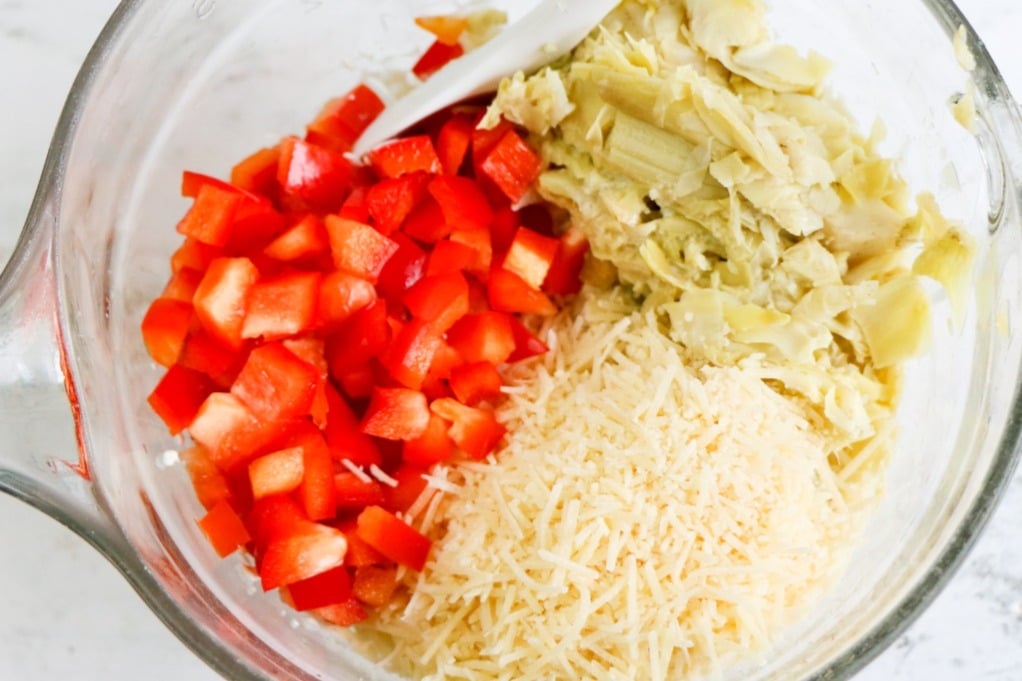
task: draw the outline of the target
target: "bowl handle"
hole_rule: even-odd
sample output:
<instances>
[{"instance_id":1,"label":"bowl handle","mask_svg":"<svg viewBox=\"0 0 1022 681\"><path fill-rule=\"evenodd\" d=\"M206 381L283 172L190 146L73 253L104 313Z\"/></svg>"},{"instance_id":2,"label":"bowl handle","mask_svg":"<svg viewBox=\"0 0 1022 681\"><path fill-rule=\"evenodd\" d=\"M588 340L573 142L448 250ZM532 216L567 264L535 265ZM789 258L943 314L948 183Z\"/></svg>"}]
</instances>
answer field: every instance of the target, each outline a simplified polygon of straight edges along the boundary
<instances>
[{"instance_id":1,"label":"bowl handle","mask_svg":"<svg viewBox=\"0 0 1022 681\"><path fill-rule=\"evenodd\" d=\"M45 512L105 552L123 537L103 507L92 484L77 406L77 391L67 367L56 302L56 279L53 266L54 201L41 190L18 244L0 278L0 492L6 492ZM78 461L67 461L62 457L76 457Z\"/></svg>"}]
</instances>

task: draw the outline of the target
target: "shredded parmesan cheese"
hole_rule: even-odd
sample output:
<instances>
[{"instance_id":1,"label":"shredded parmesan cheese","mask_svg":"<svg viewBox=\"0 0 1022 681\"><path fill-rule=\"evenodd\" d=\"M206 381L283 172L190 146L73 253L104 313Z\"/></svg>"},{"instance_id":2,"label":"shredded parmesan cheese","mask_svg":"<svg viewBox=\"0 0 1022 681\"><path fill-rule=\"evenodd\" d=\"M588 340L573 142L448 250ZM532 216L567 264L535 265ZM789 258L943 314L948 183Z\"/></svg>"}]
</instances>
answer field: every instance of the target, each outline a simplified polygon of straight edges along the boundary
<instances>
[{"instance_id":1,"label":"shredded parmesan cheese","mask_svg":"<svg viewBox=\"0 0 1022 681\"><path fill-rule=\"evenodd\" d=\"M770 389L758 376L738 368L693 367L659 327L655 315L638 312L623 292L588 292L549 325L559 350L538 363L510 370L513 387L500 413L513 435L497 460L436 471L433 489L449 491L454 480L462 479L457 494L433 494L438 506L425 529L438 541L424 573L407 576L408 594L363 626L357 638L375 659L387 658L397 673L428 680L679 679L716 670L767 646L840 574L865 516L881 492L881 468L853 461L850 476L827 458L822 440L800 404Z\"/></svg>"}]
</instances>

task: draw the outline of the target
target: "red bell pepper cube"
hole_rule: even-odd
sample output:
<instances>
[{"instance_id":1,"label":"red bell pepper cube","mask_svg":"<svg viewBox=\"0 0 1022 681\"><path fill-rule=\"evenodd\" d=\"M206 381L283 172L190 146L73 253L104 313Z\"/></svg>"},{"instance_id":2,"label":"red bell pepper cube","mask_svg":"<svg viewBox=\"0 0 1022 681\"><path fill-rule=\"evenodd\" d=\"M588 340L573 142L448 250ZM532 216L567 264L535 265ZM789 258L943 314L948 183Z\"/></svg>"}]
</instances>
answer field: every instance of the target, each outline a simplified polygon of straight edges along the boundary
<instances>
[{"instance_id":1,"label":"red bell pepper cube","mask_svg":"<svg viewBox=\"0 0 1022 681\"><path fill-rule=\"evenodd\" d=\"M333 328L348 319L358 311L366 308L377 300L377 290L369 281L354 275L339 271L328 274L321 280L318 301L318 310L319 324L327 328Z\"/></svg>"},{"instance_id":2,"label":"red bell pepper cube","mask_svg":"<svg viewBox=\"0 0 1022 681\"><path fill-rule=\"evenodd\" d=\"M309 329L314 325L322 275L318 272L294 272L256 283L251 289L242 330L242 338L272 340L297 335Z\"/></svg>"},{"instance_id":3,"label":"red bell pepper cube","mask_svg":"<svg viewBox=\"0 0 1022 681\"><path fill-rule=\"evenodd\" d=\"M447 239L443 239L436 244L428 257L426 271L426 276L433 276L458 272L469 270L476 265L478 258L476 250L468 245Z\"/></svg>"},{"instance_id":4,"label":"red bell pepper cube","mask_svg":"<svg viewBox=\"0 0 1022 681\"><path fill-rule=\"evenodd\" d=\"M200 242L192 238L186 238L181 246L171 255L171 271L177 273L184 269L191 269L205 272L214 260L224 255L223 250Z\"/></svg>"},{"instance_id":5,"label":"red bell pepper cube","mask_svg":"<svg viewBox=\"0 0 1022 681\"><path fill-rule=\"evenodd\" d=\"M318 434L318 429L325 427L327 414L329 407L326 397L326 389L329 373L329 369L325 354L325 342L322 338L310 337L306 336L286 339L282 340L282 345L300 359L316 369L319 374L314 398L309 412Z\"/></svg>"},{"instance_id":6,"label":"red bell pepper cube","mask_svg":"<svg viewBox=\"0 0 1022 681\"><path fill-rule=\"evenodd\" d=\"M249 459L272 440L276 432L270 429L247 408L245 404L230 393L214 392L206 399L189 427L189 432L193 440L207 449L211 458L220 470L228 472Z\"/></svg>"},{"instance_id":7,"label":"red bell pepper cube","mask_svg":"<svg viewBox=\"0 0 1022 681\"><path fill-rule=\"evenodd\" d=\"M488 362L479 362L460 366L452 370L449 382L455 397L464 404L474 406L482 401L495 399L501 396L502 379L495 366Z\"/></svg>"},{"instance_id":8,"label":"red bell pepper cube","mask_svg":"<svg viewBox=\"0 0 1022 681\"><path fill-rule=\"evenodd\" d=\"M377 387L373 391L360 428L363 433L387 440L404 441L414 439L422 435L429 423L430 413L427 399L421 392L404 388L393 388Z\"/></svg>"},{"instance_id":9,"label":"red bell pepper cube","mask_svg":"<svg viewBox=\"0 0 1022 681\"><path fill-rule=\"evenodd\" d=\"M143 340L150 357L159 364L165 367L173 365L179 358L194 317L192 305L188 302L183 302L166 298L158 298L151 303L141 324Z\"/></svg>"},{"instance_id":10,"label":"red bell pepper cube","mask_svg":"<svg viewBox=\"0 0 1022 681\"><path fill-rule=\"evenodd\" d=\"M194 295L205 272L199 270L188 268L184 268L172 274L172 275L161 294L160 298L185 302L191 305Z\"/></svg>"},{"instance_id":11,"label":"red bell pepper cube","mask_svg":"<svg viewBox=\"0 0 1022 681\"><path fill-rule=\"evenodd\" d=\"M342 565L347 547L347 542L343 533L331 527L311 522L305 521L286 534L280 535L270 540L260 561L259 570L263 589L267 591L311 578Z\"/></svg>"},{"instance_id":12,"label":"red bell pepper cube","mask_svg":"<svg viewBox=\"0 0 1022 681\"><path fill-rule=\"evenodd\" d=\"M256 194L269 197L275 195L278 187L277 180L277 173L279 165L280 145L272 147L260 149L244 159L232 168L231 175L231 184L243 190Z\"/></svg>"},{"instance_id":13,"label":"red bell pepper cube","mask_svg":"<svg viewBox=\"0 0 1022 681\"><path fill-rule=\"evenodd\" d=\"M578 293L582 288L581 272L590 248L588 241L580 229L571 226L560 238L558 252L543 283L543 290L552 295L573 295Z\"/></svg>"},{"instance_id":14,"label":"red bell pepper cube","mask_svg":"<svg viewBox=\"0 0 1022 681\"><path fill-rule=\"evenodd\" d=\"M538 154L513 130L509 130L489 152L481 163L481 170L496 186L500 188L511 202L516 203L523 198L542 171L543 163Z\"/></svg>"},{"instance_id":15,"label":"red bell pepper cube","mask_svg":"<svg viewBox=\"0 0 1022 681\"><path fill-rule=\"evenodd\" d=\"M214 549L220 557L226 557L245 544L250 540L250 536L241 519L228 502L224 500L219 502L212 507L203 518L198 521L198 525L210 542Z\"/></svg>"},{"instance_id":16,"label":"red bell pepper cube","mask_svg":"<svg viewBox=\"0 0 1022 681\"><path fill-rule=\"evenodd\" d=\"M397 568L391 567L371 566L356 568L352 585L352 594L362 602L373 607L381 607L390 602L398 585L397 576Z\"/></svg>"},{"instance_id":17,"label":"red bell pepper cube","mask_svg":"<svg viewBox=\"0 0 1022 681\"><path fill-rule=\"evenodd\" d=\"M491 238L493 249L496 253L506 254L521 223L521 212L513 210L509 205L496 210L491 228Z\"/></svg>"},{"instance_id":18,"label":"red bell pepper cube","mask_svg":"<svg viewBox=\"0 0 1022 681\"><path fill-rule=\"evenodd\" d=\"M247 255L253 258L281 233L287 229L287 219L266 200L245 198L239 206L235 214L230 238L224 250L233 255Z\"/></svg>"},{"instance_id":19,"label":"red bell pepper cube","mask_svg":"<svg viewBox=\"0 0 1022 681\"><path fill-rule=\"evenodd\" d=\"M240 258L218 258L210 264L195 294L194 305L196 314L205 329L216 339L231 349L238 350L243 346L242 330L250 294L259 277L259 271L249 258Z\"/></svg>"},{"instance_id":20,"label":"red bell pepper cube","mask_svg":"<svg viewBox=\"0 0 1022 681\"><path fill-rule=\"evenodd\" d=\"M345 201L338 213L338 216L358 222L367 223L370 221L370 216L368 204L368 197L369 187L359 186L354 188Z\"/></svg>"},{"instance_id":21,"label":"red bell pepper cube","mask_svg":"<svg viewBox=\"0 0 1022 681\"><path fill-rule=\"evenodd\" d=\"M327 571L308 579L293 583L286 588L292 604L296 611L303 612L344 604L352 598L351 581L347 569L342 566Z\"/></svg>"},{"instance_id":22,"label":"red bell pepper cube","mask_svg":"<svg viewBox=\"0 0 1022 681\"><path fill-rule=\"evenodd\" d=\"M382 504L384 500L384 492L380 483L375 480L366 480L351 472L342 472L334 475L333 480L335 494L336 508L340 511L359 511L367 506L372 505Z\"/></svg>"},{"instance_id":23,"label":"red bell pepper cube","mask_svg":"<svg viewBox=\"0 0 1022 681\"><path fill-rule=\"evenodd\" d=\"M396 486L383 486L384 500L382 506L393 513L406 512L417 502L428 486L425 476L425 470L408 465L403 465L389 475L396 482Z\"/></svg>"},{"instance_id":24,"label":"red bell pepper cube","mask_svg":"<svg viewBox=\"0 0 1022 681\"><path fill-rule=\"evenodd\" d=\"M252 501L249 512L244 517L245 523L256 547L256 554L261 553L270 542L279 537L284 537L296 531L309 522L298 503L289 495L278 495Z\"/></svg>"},{"instance_id":25,"label":"red bell pepper cube","mask_svg":"<svg viewBox=\"0 0 1022 681\"><path fill-rule=\"evenodd\" d=\"M202 373L208 376L221 388L229 388L236 378L247 358L247 351L230 349L201 328L191 330L185 341L177 364Z\"/></svg>"},{"instance_id":26,"label":"red bell pepper cube","mask_svg":"<svg viewBox=\"0 0 1022 681\"><path fill-rule=\"evenodd\" d=\"M357 534L367 543L388 558L401 565L420 571L425 565L431 546L431 541L426 537L386 510L378 506L369 506L359 516L357 522Z\"/></svg>"},{"instance_id":27,"label":"red bell pepper cube","mask_svg":"<svg viewBox=\"0 0 1022 681\"><path fill-rule=\"evenodd\" d=\"M453 241L469 247L475 252L474 262L467 269L481 279L486 280L492 264L493 253L490 230L461 230L452 232L450 237Z\"/></svg>"},{"instance_id":28,"label":"red bell pepper cube","mask_svg":"<svg viewBox=\"0 0 1022 681\"><path fill-rule=\"evenodd\" d=\"M201 187L192 206L178 225L177 231L202 243L216 247L224 247L230 239L235 215L244 198L237 191L222 189L206 183Z\"/></svg>"},{"instance_id":29,"label":"red bell pepper cube","mask_svg":"<svg viewBox=\"0 0 1022 681\"><path fill-rule=\"evenodd\" d=\"M364 131L385 108L384 103L374 91L364 84L360 84L343 96L332 100L327 103L314 122L307 127L307 138L312 141L342 152L350 150Z\"/></svg>"},{"instance_id":30,"label":"red bell pepper cube","mask_svg":"<svg viewBox=\"0 0 1022 681\"><path fill-rule=\"evenodd\" d=\"M486 196L474 180L465 177L444 175L432 178L428 186L428 191L438 203L444 215L446 224L454 231L473 231L488 230L493 219L493 211Z\"/></svg>"},{"instance_id":31,"label":"red bell pepper cube","mask_svg":"<svg viewBox=\"0 0 1022 681\"><path fill-rule=\"evenodd\" d=\"M537 337L517 319L513 317L511 319L511 325L513 336L515 343L515 349L507 361L512 363L522 361L545 354L549 351L549 347Z\"/></svg>"},{"instance_id":32,"label":"red bell pepper cube","mask_svg":"<svg viewBox=\"0 0 1022 681\"><path fill-rule=\"evenodd\" d=\"M329 237L333 261L336 268L375 283L387 262L399 248L398 244L368 225L332 215L326 217L326 226Z\"/></svg>"},{"instance_id":33,"label":"red bell pepper cube","mask_svg":"<svg viewBox=\"0 0 1022 681\"><path fill-rule=\"evenodd\" d=\"M169 368L148 398L148 402L153 410L164 422L173 436L180 433L193 421L203 403L216 388L215 384L203 374L174 364Z\"/></svg>"},{"instance_id":34,"label":"red bell pepper cube","mask_svg":"<svg viewBox=\"0 0 1022 681\"><path fill-rule=\"evenodd\" d=\"M390 301L400 301L405 292L424 277L427 260L427 255L424 250L408 237L400 232L396 232L391 237L398 245L398 250L388 261L381 272L377 285L378 293Z\"/></svg>"},{"instance_id":35,"label":"red bell pepper cube","mask_svg":"<svg viewBox=\"0 0 1022 681\"><path fill-rule=\"evenodd\" d=\"M292 447L258 457L249 464L248 471L254 499L258 499L268 496L289 493L299 487L304 476L304 470L303 451L301 447Z\"/></svg>"},{"instance_id":36,"label":"red bell pepper cube","mask_svg":"<svg viewBox=\"0 0 1022 681\"><path fill-rule=\"evenodd\" d=\"M400 177L382 180L368 189L366 195L366 207L374 225L382 234L389 235L396 231L413 211L427 196L427 184L431 175L420 172L415 172Z\"/></svg>"},{"instance_id":37,"label":"red bell pepper cube","mask_svg":"<svg viewBox=\"0 0 1022 681\"><path fill-rule=\"evenodd\" d=\"M557 307L544 293L532 287L516 274L500 268L491 271L488 283L488 301L493 310L504 312L548 316L557 313Z\"/></svg>"},{"instance_id":38,"label":"red bell pepper cube","mask_svg":"<svg viewBox=\"0 0 1022 681\"><path fill-rule=\"evenodd\" d=\"M506 427L501 424L491 412L462 404L454 399L447 398L434 401L430 406L432 412L451 423L448 435L460 449L473 459L480 460L492 453L506 433Z\"/></svg>"},{"instance_id":39,"label":"red bell pepper cube","mask_svg":"<svg viewBox=\"0 0 1022 681\"><path fill-rule=\"evenodd\" d=\"M362 603L353 597L346 602L319 608L313 611L316 616L331 624L342 627L349 627L364 621L368 618L368 613Z\"/></svg>"},{"instance_id":40,"label":"red bell pepper cube","mask_svg":"<svg viewBox=\"0 0 1022 681\"><path fill-rule=\"evenodd\" d=\"M470 148L472 139L472 132L475 126L474 118L464 115L454 115L444 123L438 134L437 143L437 151L444 173L450 175L457 175L463 164Z\"/></svg>"},{"instance_id":41,"label":"red bell pepper cube","mask_svg":"<svg viewBox=\"0 0 1022 681\"><path fill-rule=\"evenodd\" d=\"M417 319L413 319L396 334L391 344L384 352L380 358L381 363L392 378L400 384L413 390L420 390L432 364L435 355L442 341L443 332L434 324Z\"/></svg>"},{"instance_id":42,"label":"red bell pepper cube","mask_svg":"<svg viewBox=\"0 0 1022 681\"><path fill-rule=\"evenodd\" d=\"M536 290L540 289L550 270L560 248L560 242L556 239L544 236L526 227L520 227L517 231L503 263L503 268L516 274Z\"/></svg>"},{"instance_id":43,"label":"red bell pepper cube","mask_svg":"<svg viewBox=\"0 0 1022 681\"><path fill-rule=\"evenodd\" d=\"M229 183L209 175L192 171L186 170L182 173L181 188L181 196L189 198L196 199L203 188L207 186L231 194L238 194L238 188Z\"/></svg>"},{"instance_id":44,"label":"red bell pepper cube","mask_svg":"<svg viewBox=\"0 0 1022 681\"><path fill-rule=\"evenodd\" d=\"M451 231L445 220L444 215L438 203L430 196L426 196L408 216L403 224L402 231L409 237L426 244L433 244L448 236Z\"/></svg>"},{"instance_id":45,"label":"red bell pepper cube","mask_svg":"<svg viewBox=\"0 0 1022 681\"><path fill-rule=\"evenodd\" d=\"M253 350L231 388L231 393L247 406L255 416L268 422L283 422L308 415L314 398L319 375L316 368L303 361L277 341L260 346Z\"/></svg>"},{"instance_id":46,"label":"red bell pepper cube","mask_svg":"<svg viewBox=\"0 0 1022 681\"><path fill-rule=\"evenodd\" d=\"M492 311L467 315L450 329L447 336L448 343L455 348L466 362L472 363L486 361L498 366L506 361L515 350L516 346L510 316L505 313Z\"/></svg>"},{"instance_id":47,"label":"red bell pepper cube","mask_svg":"<svg viewBox=\"0 0 1022 681\"><path fill-rule=\"evenodd\" d=\"M464 275L458 272L423 278L406 292L402 300L414 318L427 322L432 322L435 329L440 333L444 333L469 311L469 287Z\"/></svg>"},{"instance_id":48,"label":"red bell pepper cube","mask_svg":"<svg viewBox=\"0 0 1022 681\"><path fill-rule=\"evenodd\" d=\"M301 504L307 518L311 520L324 520L334 517L336 510L333 479L334 473L333 460L323 435L317 427L304 421L287 441L289 448L299 450L301 454L301 466L302 474L296 495Z\"/></svg>"},{"instance_id":49,"label":"red bell pepper cube","mask_svg":"<svg viewBox=\"0 0 1022 681\"><path fill-rule=\"evenodd\" d=\"M361 432L359 419L343 397L332 386L328 385L326 391L329 408L326 425L323 432L332 460L338 461L347 460L356 465L368 468L373 465L381 465L383 460L379 449L370 437Z\"/></svg>"},{"instance_id":50,"label":"red bell pepper cube","mask_svg":"<svg viewBox=\"0 0 1022 681\"><path fill-rule=\"evenodd\" d=\"M402 458L409 465L425 469L448 460L455 454L455 445L448 435L450 423L432 413L426 429L420 437L405 442L402 451Z\"/></svg>"},{"instance_id":51,"label":"red bell pepper cube","mask_svg":"<svg viewBox=\"0 0 1022 681\"><path fill-rule=\"evenodd\" d=\"M412 66L412 72L421 79L425 80L450 62L464 55L464 49L460 44L446 45L438 40L433 43L416 63Z\"/></svg>"},{"instance_id":52,"label":"red bell pepper cube","mask_svg":"<svg viewBox=\"0 0 1022 681\"><path fill-rule=\"evenodd\" d=\"M400 138L384 143L368 153L366 159L379 176L383 178L396 178L409 173L420 172L435 174L442 172L443 168L432 141L427 134Z\"/></svg>"},{"instance_id":53,"label":"red bell pepper cube","mask_svg":"<svg viewBox=\"0 0 1022 681\"><path fill-rule=\"evenodd\" d=\"M385 300L379 300L358 311L339 327L338 331L328 336L326 350L331 375L337 379L348 370L365 366L385 348L390 344L391 334L388 322L388 306Z\"/></svg>"},{"instance_id":54,"label":"red bell pepper cube","mask_svg":"<svg viewBox=\"0 0 1022 681\"><path fill-rule=\"evenodd\" d=\"M288 138L282 142L277 177L287 205L292 208L331 211L338 210L352 189L356 173L353 164L340 153L296 138Z\"/></svg>"},{"instance_id":55,"label":"red bell pepper cube","mask_svg":"<svg viewBox=\"0 0 1022 681\"><path fill-rule=\"evenodd\" d=\"M430 16L418 17L414 20L417 25L433 34L439 42L451 46L458 44L462 35L468 27L468 22L467 18L450 15Z\"/></svg>"},{"instance_id":56,"label":"red bell pepper cube","mask_svg":"<svg viewBox=\"0 0 1022 681\"><path fill-rule=\"evenodd\" d=\"M320 219L314 215L308 215L275 238L270 243L263 251L269 257L285 262L290 262L315 258L329 252L329 240L325 227Z\"/></svg>"},{"instance_id":57,"label":"red bell pepper cube","mask_svg":"<svg viewBox=\"0 0 1022 681\"><path fill-rule=\"evenodd\" d=\"M189 475L199 501L208 510L221 501L230 500L232 496L231 490L226 479L210 458L205 448L199 445L195 445L184 450L179 455Z\"/></svg>"},{"instance_id":58,"label":"red bell pepper cube","mask_svg":"<svg viewBox=\"0 0 1022 681\"><path fill-rule=\"evenodd\" d=\"M388 565L394 563L359 537L357 530L357 520L351 519L337 524L338 529L343 531L349 543L348 552L344 563L349 567L356 568L368 565Z\"/></svg>"}]
</instances>

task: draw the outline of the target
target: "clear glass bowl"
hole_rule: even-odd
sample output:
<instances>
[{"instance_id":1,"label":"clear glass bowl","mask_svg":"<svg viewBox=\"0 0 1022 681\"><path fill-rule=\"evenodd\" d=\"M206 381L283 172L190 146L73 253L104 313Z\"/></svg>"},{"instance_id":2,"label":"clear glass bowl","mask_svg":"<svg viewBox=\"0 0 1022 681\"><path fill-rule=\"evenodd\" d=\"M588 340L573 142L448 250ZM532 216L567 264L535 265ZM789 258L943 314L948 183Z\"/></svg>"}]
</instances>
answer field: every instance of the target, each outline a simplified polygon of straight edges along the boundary
<instances>
[{"instance_id":1,"label":"clear glass bowl","mask_svg":"<svg viewBox=\"0 0 1022 681\"><path fill-rule=\"evenodd\" d=\"M174 225L187 206L177 193L182 168L222 174L247 153L301 127L325 101L366 78L396 95L410 85L403 75L428 41L410 17L455 11L459 3L436 0L195 0L191 3L125 0L95 45L68 100L25 232L0 284L0 442L20 444L0 454L0 487L59 519L103 551L172 630L213 667L231 679L385 679L387 675L353 653L336 634L286 610L275 595L263 595L238 561L216 560L193 523L200 511L184 472L166 452L179 448L144 403L159 373L146 357L137 329L146 304L163 286L176 240ZM1022 151L1020 115L977 36L966 33L978 65L970 76L953 58L951 35L964 20L952 4L941 0L891 0L881 3L774 0L771 20L782 40L826 54L835 63L832 85L865 129L878 117L890 131L885 151L902 159L901 168L915 190L936 193L945 213L967 226L978 242L978 271L965 324L953 329L947 302L939 298L933 351L909 367L898 450L889 470L889 491L839 588L769 655L726 679L846 679L881 651L934 598L976 537L1017 463L1022 404L1019 395L1022 231L1019 208ZM971 86L976 91L979 133L971 136L952 120L948 102ZM74 436L92 477L89 481L52 459L73 454ZM536 0L493 2L520 17Z\"/></svg>"}]
</instances>

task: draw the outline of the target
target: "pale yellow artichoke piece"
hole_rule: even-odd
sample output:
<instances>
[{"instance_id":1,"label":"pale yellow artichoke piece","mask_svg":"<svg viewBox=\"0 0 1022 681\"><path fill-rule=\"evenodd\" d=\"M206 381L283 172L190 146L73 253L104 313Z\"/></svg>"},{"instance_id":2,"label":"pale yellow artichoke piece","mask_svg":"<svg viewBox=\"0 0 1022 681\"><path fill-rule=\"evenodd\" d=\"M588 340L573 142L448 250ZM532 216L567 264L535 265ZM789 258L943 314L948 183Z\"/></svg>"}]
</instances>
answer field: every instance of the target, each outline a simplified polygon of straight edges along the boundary
<instances>
[{"instance_id":1,"label":"pale yellow artichoke piece","mask_svg":"<svg viewBox=\"0 0 1022 681\"><path fill-rule=\"evenodd\" d=\"M951 229L940 238L928 245L918 257L913 265L913 273L926 276L939 282L948 296L956 323L960 324L964 316L971 275L976 254L974 245L969 236L955 229Z\"/></svg>"},{"instance_id":2,"label":"pale yellow artichoke piece","mask_svg":"<svg viewBox=\"0 0 1022 681\"><path fill-rule=\"evenodd\" d=\"M853 311L853 317L862 328L874 365L878 368L894 366L919 355L928 348L931 336L931 312L929 296L916 276L901 276L886 283L878 290L875 304L862 306Z\"/></svg>"}]
</instances>

